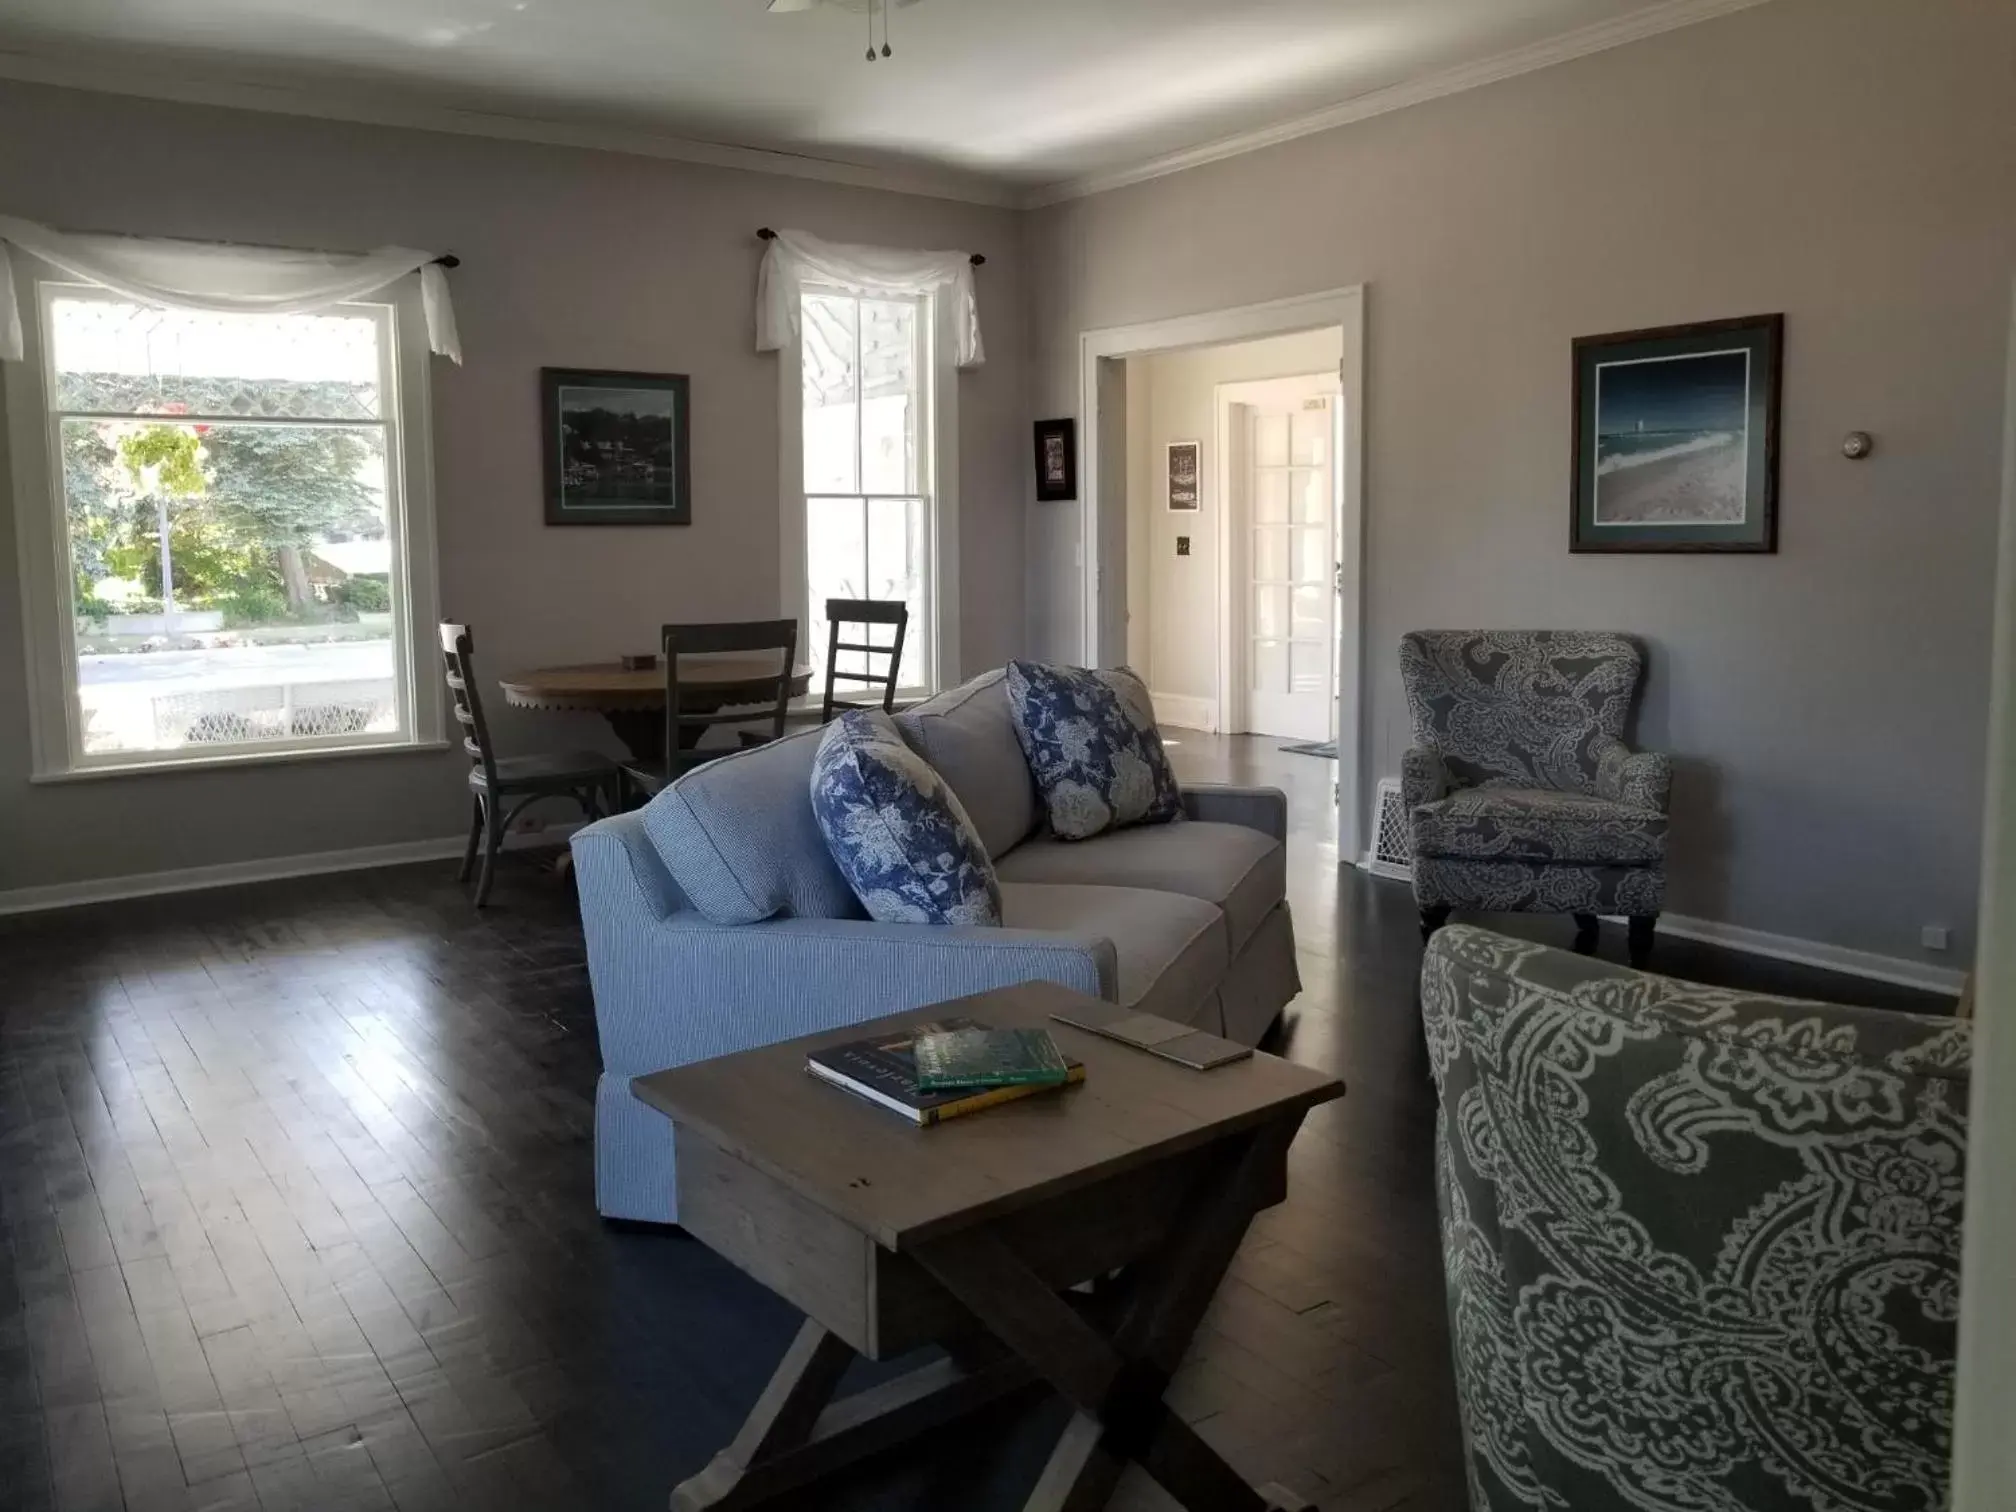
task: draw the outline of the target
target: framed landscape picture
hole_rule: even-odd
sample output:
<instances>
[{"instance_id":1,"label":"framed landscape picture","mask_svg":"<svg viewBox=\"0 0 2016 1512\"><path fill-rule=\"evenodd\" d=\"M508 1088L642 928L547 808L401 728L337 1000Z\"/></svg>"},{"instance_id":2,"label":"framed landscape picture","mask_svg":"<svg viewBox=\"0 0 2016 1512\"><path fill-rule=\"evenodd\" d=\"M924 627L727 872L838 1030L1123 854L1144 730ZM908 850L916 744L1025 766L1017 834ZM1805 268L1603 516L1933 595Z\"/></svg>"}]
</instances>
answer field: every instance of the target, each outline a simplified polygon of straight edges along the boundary
<instances>
[{"instance_id":1,"label":"framed landscape picture","mask_svg":"<svg viewBox=\"0 0 2016 1512\"><path fill-rule=\"evenodd\" d=\"M686 525L691 523L689 380L687 376L545 368L541 372L544 428L545 518L547 525Z\"/></svg>"},{"instance_id":2,"label":"framed landscape picture","mask_svg":"<svg viewBox=\"0 0 2016 1512\"><path fill-rule=\"evenodd\" d=\"M1168 443L1168 510L1176 512L1201 512L1201 441L1183 441Z\"/></svg>"},{"instance_id":3,"label":"framed landscape picture","mask_svg":"<svg viewBox=\"0 0 2016 1512\"><path fill-rule=\"evenodd\" d=\"M1574 344L1574 489L1570 549L1576 552L1771 552L1776 550L1779 398L1783 316L1770 315L1578 339Z\"/></svg>"},{"instance_id":4,"label":"framed landscape picture","mask_svg":"<svg viewBox=\"0 0 2016 1512\"><path fill-rule=\"evenodd\" d=\"M1037 498L1039 502L1057 502L1075 500L1077 491L1076 468L1075 420L1066 418L1035 422L1034 441L1037 481Z\"/></svg>"}]
</instances>

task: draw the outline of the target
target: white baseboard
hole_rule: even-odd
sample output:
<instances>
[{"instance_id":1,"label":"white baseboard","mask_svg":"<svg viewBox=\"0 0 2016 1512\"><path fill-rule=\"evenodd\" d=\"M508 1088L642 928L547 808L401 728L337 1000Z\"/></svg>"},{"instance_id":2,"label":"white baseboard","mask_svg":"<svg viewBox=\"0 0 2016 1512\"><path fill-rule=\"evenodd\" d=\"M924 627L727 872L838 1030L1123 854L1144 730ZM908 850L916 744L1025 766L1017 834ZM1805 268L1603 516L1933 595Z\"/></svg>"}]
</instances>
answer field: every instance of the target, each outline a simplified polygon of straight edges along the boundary
<instances>
[{"instance_id":1,"label":"white baseboard","mask_svg":"<svg viewBox=\"0 0 2016 1512\"><path fill-rule=\"evenodd\" d=\"M1672 914L1659 916L1658 931L1748 953L1934 993L1959 996L1967 974L1962 970L1830 944L1760 931L1722 922Z\"/></svg>"},{"instance_id":2,"label":"white baseboard","mask_svg":"<svg viewBox=\"0 0 2016 1512\"><path fill-rule=\"evenodd\" d=\"M455 859L462 855L467 837L456 837L260 859L0 891L0 915L36 912L135 898L196 891L364 869ZM512 832L506 836L505 849L537 848L565 843L581 823L550 824L535 833Z\"/></svg>"},{"instance_id":3,"label":"white baseboard","mask_svg":"<svg viewBox=\"0 0 2016 1512\"><path fill-rule=\"evenodd\" d=\"M1967 974L1958 969L1751 929L1726 923L1663 912L1658 919L1658 931L1742 952L1934 993L1959 996ZM1368 851L1353 863L1361 870L1371 871L1374 858ZM1606 916L1606 922L1623 926L1622 917Z\"/></svg>"},{"instance_id":4,"label":"white baseboard","mask_svg":"<svg viewBox=\"0 0 2016 1512\"><path fill-rule=\"evenodd\" d=\"M1158 723L1185 729L1213 731L1218 727L1217 702L1213 698L1188 695L1181 695L1150 691L1150 695Z\"/></svg>"}]
</instances>

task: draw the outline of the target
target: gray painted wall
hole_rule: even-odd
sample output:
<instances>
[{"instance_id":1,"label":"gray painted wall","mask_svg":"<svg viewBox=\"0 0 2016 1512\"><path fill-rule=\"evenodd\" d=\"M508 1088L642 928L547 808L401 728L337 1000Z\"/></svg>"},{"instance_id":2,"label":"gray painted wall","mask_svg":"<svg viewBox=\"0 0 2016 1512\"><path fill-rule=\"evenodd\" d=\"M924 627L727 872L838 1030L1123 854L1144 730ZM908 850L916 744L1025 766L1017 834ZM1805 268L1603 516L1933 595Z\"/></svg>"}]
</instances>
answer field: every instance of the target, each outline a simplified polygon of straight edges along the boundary
<instances>
[{"instance_id":1,"label":"gray painted wall","mask_svg":"<svg viewBox=\"0 0 2016 1512\"><path fill-rule=\"evenodd\" d=\"M452 247L465 261L451 277L468 364L434 363L435 454L443 613L472 622L485 670L599 659L654 645L661 622L759 616L776 611L778 360L752 348L758 225L797 226L841 239L978 249L989 256L979 284L989 363L960 379L962 653L969 667L998 665L1023 647L1027 389L1017 216L1010 212L792 179L613 155L166 104L0 83L0 208L62 227L349 250L390 243ZM10 474L0 472L0 890L458 835L466 823L460 754L400 755L31 787ZM547 529L542 525L537 372L542 365L685 372L692 376L695 522L689 529ZM516 749L616 746L599 719L512 713L491 698L499 738Z\"/></svg>"},{"instance_id":2,"label":"gray painted wall","mask_svg":"<svg viewBox=\"0 0 2016 1512\"><path fill-rule=\"evenodd\" d=\"M1687 915L1952 966L1970 959L1977 885L2009 273L2016 262L2016 9L2002 0L1780 0L1723 19L1277 148L1037 213L1026 231L1037 409L1070 412L1080 332L1362 283L1368 285L1368 774L1395 773L1409 732L1393 647L1409 627L1550 625L1625 628L1650 641L1653 668L1637 735L1679 757L1671 908ZM1777 310L1788 315L1780 554L1729 559L1568 555L1570 340L1586 334ZM1075 508L1049 504L1030 513L1030 626L1043 654L1074 656L1080 643ZM1875 459L1848 464L1837 449L1848 429L1875 432ZM1922 953L1917 933L1928 922L1955 930L1950 955Z\"/></svg>"}]
</instances>

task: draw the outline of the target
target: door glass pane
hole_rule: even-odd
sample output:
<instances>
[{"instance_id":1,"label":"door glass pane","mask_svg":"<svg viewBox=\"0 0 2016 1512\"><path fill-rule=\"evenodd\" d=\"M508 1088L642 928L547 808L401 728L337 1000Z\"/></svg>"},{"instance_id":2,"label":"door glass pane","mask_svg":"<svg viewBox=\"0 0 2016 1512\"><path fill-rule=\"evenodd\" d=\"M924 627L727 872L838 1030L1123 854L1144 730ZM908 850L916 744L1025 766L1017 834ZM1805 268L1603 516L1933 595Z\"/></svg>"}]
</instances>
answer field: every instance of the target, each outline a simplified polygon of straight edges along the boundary
<instances>
[{"instance_id":1,"label":"door glass pane","mask_svg":"<svg viewBox=\"0 0 2016 1512\"><path fill-rule=\"evenodd\" d=\"M1255 520L1262 523L1285 523L1289 520L1290 498L1290 474L1279 470L1267 470L1255 472Z\"/></svg>"},{"instance_id":2,"label":"door glass pane","mask_svg":"<svg viewBox=\"0 0 2016 1512\"><path fill-rule=\"evenodd\" d=\"M1259 693L1281 693L1287 690L1289 646L1284 641L1262 641L1253 642L1252 669L1252 691Z\"/></svg>"},{"instance_id":3,"label":"door glass pane","mask_svg":"<svg viewBox=\"0 0 2016 1512\"><path fill-rule=\"evenodd\" d=\"M1254 534L1254 552L1253 577L1256 582L1285 582L1289 580L1289 531L1282 527L1256 527Z\"/></svg>"},{"instance_id":4,"label":"door glass pane","mask_svg":"<svg viewBox=\"0 0 2016 1512\"><path fill-rule=\"evenodd\" d=\"M1327 638L1329 631L1328 623L1330 592L1328 587L1301 586L1293 589L1293 623L1290 633L1298 638Z\"/></svg>"},{"instance_id":5,"label":"door glass pane","mask_svg":"<svg viewBox=\"0 0 2016 1512\"><path fill-rule=\"evenodd\" d=\"M854 493L860 489L857 471L859 377L856 366L859 302L850 298L806 293L802 301L804 478L806 493Z\"/></svg>"},{"instance_id":6,"label":"door glass pane","mask_svg":"<svg viewBox=\"0 0 2016 1512\"><path fill-rule=\"evenodd\" d=\"M1289 416L1282 414L1263 414L1256 416L1254 424L1254 461L1261 466L1284 466L1290 461Z\"/></svg>"},{"instance_id":7,"label":"door glass pane","mask_svg":"<svg viewBox=\"0 0 2016 1512\"><path fill-rule=\"evenodd\" d=\"M1329 514L1329 500L1325 473L1319 470L1298 470L1289 475L1293 479L1290 486L1293 502L1293 517L1297 523L1320 524L1327 522Z\"/></svg>"},{"instance_id":8,"label":"door glass pane","mask_svg":"<svg viewBox=\"0 0 2016 1512\"><path fill-rule=\"evenodd\" d=\"M1330 416L1327 407L1321 410L1306 410L1293 415L1291 461L1298 466L1321 466L1326 459L1330 426Z\"/></svg>"},{"instance_id":9,"label":"door glass pane","mask_svg":"<svg viewBox=\"0 0 2016 1512\"><path fill-rule=\"evenodd\" d=\"M1329 583L1332 578L1332 560L1327 531L1320 529L1298 528L1293 533L1295 538L1294 545L1293 580L1298 583Z\"/></svg>"},{"instance_id":10,"label":"door glass pane","mask_svg":"<svg viewBox=\"0 0 2016 1512\"><path fill-rule=\"evenodd\" d=\"M1257 586L1253 591L1252 604L1253 617L1252 634L1263 637L1286 637L1289 633L1289 589L1284 586Z\"/></svg>"},{"instance_id":11,"label":"door glass pane","mask_svg":"<svg viewBox=\"0 0 2016 1512\"><path fill-rule=\"evenodd\" d=\"M52 407L65 411L299 419L375 420L381 417L379 323L369 314L234 315L161 310L119 300L56 296L49 305L54 388Z\"/></svg>"},{"instance_id":12,"label":"door glass pane","mask_svg":"<svg viewBox=\"0 0 2016 1512\"><path fill-rule=\"evenodd\" d=\"M1298 642L1293 643L1290 655L1291 678L1290 691L1295 694L1316 694L1328 691L1330 659L1327 642Z\"/></svg>"},{"instance_id":13,"label":"door glass pane","mask_svg":"<svg viewBox=\"0 0 2016 1512\"><path fill-rule=\"evenodd\" d=\"M863 493L907 494L917 490L917 364L918 308L914 303L870 300L860 303Z\"/></svg>"},{"instance_id":14,"label":"door glass pane","mask_svg":"<svg viewBox=\"0 0 2016 1512\"><path fill-rule=\"evenodd\" d=\"M70 562L75 595L78 692L83 750L90 755L398 732L402 724L393 639L398 564L388 527L385 434L379 426L194 424L72 418L60 425Z\"/></svg>"}]
</instances>

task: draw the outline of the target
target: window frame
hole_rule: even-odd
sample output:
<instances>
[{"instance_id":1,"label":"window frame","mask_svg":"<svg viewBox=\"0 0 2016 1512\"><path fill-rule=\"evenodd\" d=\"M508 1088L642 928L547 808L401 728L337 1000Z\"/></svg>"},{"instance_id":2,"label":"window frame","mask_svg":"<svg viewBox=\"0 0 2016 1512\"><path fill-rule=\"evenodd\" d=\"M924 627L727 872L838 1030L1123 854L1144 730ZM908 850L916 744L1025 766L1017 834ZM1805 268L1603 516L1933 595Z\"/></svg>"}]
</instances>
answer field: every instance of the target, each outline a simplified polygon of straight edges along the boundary
<instances>
[{"instance_id":1,"label":"window frame","mask_svg":"<svg viewBox=\"0 0 2016 1512\"><path fill-rule=\"evenodd\" d=\"M929 581L925 597L931 623L909 626L909 643L922 650L923 683L898 688L899 697L918 698L956 684L962 667L959 642L957 357L947 290L941 287L913 295L869 293L808 280L792 292L800 302L790 338L780 353L780 612L800 625L800 660L809 663L813 649L805 640L814 622L808 555L808 502L810 498L921 499L925 505ZM802 301L806 294L862 300L915 299L920 311L919 355L929 362L927 380L919 385L917 490L913 493L807 494L804 475L804 323ZM811 688L805 702L817 707L824 689Z\"/></svg>"},{"instance_id":2,"label":"window frame","mask_svg":"<svg viewBox=\"0 0 2016 1512\"><path fill-rule=\"evenodd\" d=\"M32 756L30 782L42 783L172 771L445 749L440 681L427 654L440 603L432 483L429 357L417 274L397 280L375 295L331 307L370 315L379 325L386 465L386 520L392 555L394 677L402 731L299 737L224 748L189 746L167 750L89 754L83 750L76 642L75 593L61 465L61 416L52 404L55 388L49 312L53 299L81 297L133 304L118 293L17 253L16 286L22 293L24 360L4 364L8 438L12 467Z\"/></svg>"}]
</instances>

